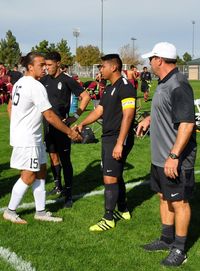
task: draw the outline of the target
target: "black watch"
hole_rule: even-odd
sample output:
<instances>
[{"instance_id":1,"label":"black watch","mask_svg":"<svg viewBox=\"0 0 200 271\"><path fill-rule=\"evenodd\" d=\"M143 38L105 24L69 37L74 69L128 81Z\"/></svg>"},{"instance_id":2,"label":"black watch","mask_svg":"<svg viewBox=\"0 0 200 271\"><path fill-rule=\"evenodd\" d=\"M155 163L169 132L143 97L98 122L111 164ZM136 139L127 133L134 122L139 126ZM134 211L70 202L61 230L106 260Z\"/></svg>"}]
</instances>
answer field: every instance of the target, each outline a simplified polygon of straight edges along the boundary
<instances>
[{"instance_id":1,"label":"black watch","mask_svg":"<svg viewBox=\"0 0 200 271\"><path fill-rule=\"evenodd\" d=\"M171 153L169 155L170 158L175 159L179 159L179 156L175 155L177 154Z\"/></svg>"}]
</instances>

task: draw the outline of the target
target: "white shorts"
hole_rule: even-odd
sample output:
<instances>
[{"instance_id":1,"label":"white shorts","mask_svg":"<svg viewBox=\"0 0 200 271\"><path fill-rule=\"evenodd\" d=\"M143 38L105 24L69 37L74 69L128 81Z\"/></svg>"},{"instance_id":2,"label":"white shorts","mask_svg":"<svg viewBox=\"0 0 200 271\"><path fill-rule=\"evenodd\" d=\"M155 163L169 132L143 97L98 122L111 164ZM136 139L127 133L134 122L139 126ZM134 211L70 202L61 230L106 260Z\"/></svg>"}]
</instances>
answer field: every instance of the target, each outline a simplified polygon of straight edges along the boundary
<instances>
[{"instance_id":1,"label":"white shorts","mask_svg":"<svg viewBox=\"0 0 200 271\"><path fill-rule=\"evenodd\" d=\"M41 146L27 147L13 147L13 149L10 162L10 167L13 168L21 170L28 170L33 172L37 172L40 171L40 165L42 164L46 164L47 160L47 157L45 149L44 144L41 144Z\"/></svg>"}]
</instances>

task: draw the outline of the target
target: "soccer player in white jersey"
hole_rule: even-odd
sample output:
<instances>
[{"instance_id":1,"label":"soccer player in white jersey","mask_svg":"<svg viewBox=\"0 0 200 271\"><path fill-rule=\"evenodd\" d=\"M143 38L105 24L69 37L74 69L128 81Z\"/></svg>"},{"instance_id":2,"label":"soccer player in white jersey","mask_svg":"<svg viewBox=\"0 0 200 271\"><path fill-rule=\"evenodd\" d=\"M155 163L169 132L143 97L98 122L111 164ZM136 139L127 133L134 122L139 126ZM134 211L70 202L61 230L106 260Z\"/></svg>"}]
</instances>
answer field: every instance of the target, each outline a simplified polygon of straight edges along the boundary
<instances>
[{"instance_id":1,"label":"soccer player in white jersey","mask_svg":"<svg viewBox=\"0 0 200 271\"><path fill-rule=\"evenodd\" d=\"M45 188L46 166L46 154L42 137L42 118L44 118L55 127L64 133L70 138L76 141L80 139L79 134L66 126L52 110L47 95L46 90L42 84L36 80L45 75L45 58L40 54L35 52L31 52L24 58L23 63L27 70L26 75L19 80L14 86L12 94L11 120L10 129L10 143L13 148L10 164L12 168L20 169L21 173L20 177L13 187L10 201L8 206L3 215L4 219L19 224L27 224L26 220L22 219L17 215L16 210L28 188L32 185L33 193L35 202L36 212L34 218L38 220L58 222L62 221L62 218L57 217L53 217L51 213L45 211L45 203L46 193Z\"/></svg>"}]
</instances>

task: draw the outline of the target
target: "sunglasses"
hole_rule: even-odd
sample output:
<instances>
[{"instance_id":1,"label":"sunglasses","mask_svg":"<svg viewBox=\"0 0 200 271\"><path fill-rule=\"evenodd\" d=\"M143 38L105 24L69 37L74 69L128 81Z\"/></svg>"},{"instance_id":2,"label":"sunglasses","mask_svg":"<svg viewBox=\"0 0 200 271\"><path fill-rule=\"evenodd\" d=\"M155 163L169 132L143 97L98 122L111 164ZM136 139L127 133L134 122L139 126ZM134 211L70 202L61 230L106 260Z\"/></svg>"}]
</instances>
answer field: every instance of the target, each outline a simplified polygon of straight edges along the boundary
<instances>
[{"instance_id":1,"label":"sunglasses","mask_svg":"<svg viewBox=\"0 0 200 271\"><path fill-rule=\"evenodd\" d=\"M153 57L149 57L149 62L151 62L153 58L156 58L156 56L151 56Z\"/></svg>"}]
</instances>

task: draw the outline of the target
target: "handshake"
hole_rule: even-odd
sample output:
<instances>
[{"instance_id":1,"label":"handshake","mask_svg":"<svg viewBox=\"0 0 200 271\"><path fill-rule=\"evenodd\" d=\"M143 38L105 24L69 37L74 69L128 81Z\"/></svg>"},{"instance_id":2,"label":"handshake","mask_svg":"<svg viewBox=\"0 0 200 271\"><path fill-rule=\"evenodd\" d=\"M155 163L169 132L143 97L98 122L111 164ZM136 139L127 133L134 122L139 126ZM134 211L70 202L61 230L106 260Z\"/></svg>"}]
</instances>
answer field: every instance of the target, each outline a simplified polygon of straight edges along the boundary
<instances>
[{"instance_id":1,"label":"handshake","mask_svg":"<svg viewBox=\"0 0 200 271\"><path fill-rule=\"evenodd\" d=\"M77 142L82 142L83 138L81 134L81 133L83 126L81 125L76 125L69 130L71 130L69 134L68 135L68 136L72 141Z\"/></svg>"}]
</instances>

